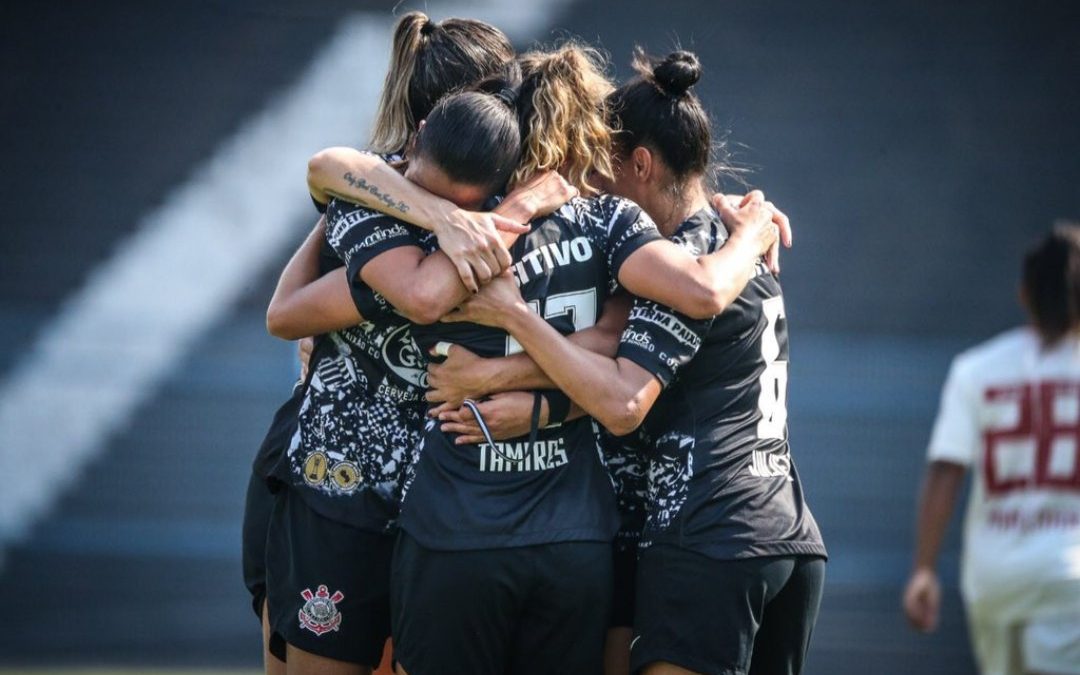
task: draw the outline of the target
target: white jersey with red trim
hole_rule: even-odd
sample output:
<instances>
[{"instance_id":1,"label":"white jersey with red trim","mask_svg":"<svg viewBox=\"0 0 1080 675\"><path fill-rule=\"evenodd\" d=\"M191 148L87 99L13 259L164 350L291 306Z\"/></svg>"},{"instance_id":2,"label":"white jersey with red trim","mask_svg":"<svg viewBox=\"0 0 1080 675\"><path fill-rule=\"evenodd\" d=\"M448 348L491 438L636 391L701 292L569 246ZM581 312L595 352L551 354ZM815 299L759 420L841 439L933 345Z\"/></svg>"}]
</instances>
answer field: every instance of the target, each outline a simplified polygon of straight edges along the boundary
<instances>
[{"instance_id":1,"label":"white jersey with red trim","mask_svg":"<svg viewBox=\"0 0 1080 675\"><path fill-rule=\"evenodd\" d=\"M956 357L949 372L928 451L929 458L971 466L974 476L966 515L961 589L970 607L979 613L990 612L1002 620L1021 620L1035 615L1078 610L1075 604L1080 593L1080 339L1071 336L1046 349L1031 328L1019 328L1007 332ZM1061 593L1043 593L1047 588L1061 588Z\"/></svg>"}]
</instances>

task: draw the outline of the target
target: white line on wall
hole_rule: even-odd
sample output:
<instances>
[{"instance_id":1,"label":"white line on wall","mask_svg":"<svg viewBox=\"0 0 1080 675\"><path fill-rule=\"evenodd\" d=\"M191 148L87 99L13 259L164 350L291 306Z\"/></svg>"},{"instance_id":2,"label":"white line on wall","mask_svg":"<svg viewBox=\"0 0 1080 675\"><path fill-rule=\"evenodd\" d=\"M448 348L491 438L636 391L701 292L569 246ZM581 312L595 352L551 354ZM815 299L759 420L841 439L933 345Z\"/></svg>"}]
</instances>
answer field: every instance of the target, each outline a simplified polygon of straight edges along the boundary
<instances>
[{"instance_id":1,"label":"white line on wall","mask_svg":"<svg viewBox=\"0 0 1080 675\"><path fill-rule=\"evenodd\" d=\"M306 159L321 146L354 142L366 136L385 72L393 16L360 14L347 18L297 82L280 95L193 171L191 178L168 195L163 205L142 217L136 233L120 245L115 254L92 272L84 286L71 295L0 389L0 548L26 533L81 473L84 466L128 420L193 345L230 307L250 281L288 245L299 240L314 219L304 186ZM469 16L490 21L518 40L534 37L554 18L553 11L568 0L535 1L514 6L494 1L431 8L432 17Z\"/></svg>"}]
</instances>

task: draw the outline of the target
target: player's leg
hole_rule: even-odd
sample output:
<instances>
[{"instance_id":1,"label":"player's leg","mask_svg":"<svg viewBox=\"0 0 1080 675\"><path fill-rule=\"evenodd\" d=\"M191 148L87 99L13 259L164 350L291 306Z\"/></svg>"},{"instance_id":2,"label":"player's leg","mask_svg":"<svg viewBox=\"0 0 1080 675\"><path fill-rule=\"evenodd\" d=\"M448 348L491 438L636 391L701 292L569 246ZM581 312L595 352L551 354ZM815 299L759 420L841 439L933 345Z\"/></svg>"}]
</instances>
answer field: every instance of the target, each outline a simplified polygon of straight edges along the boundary
<instances>
[{"instance_id":1,"label":"player's leg","mask_svg":"<svg viewBox=\"0 0 1080 675\"><path fill-rule=\"evenodd\" d=\"M969 604L968 611L969 630L972 646L981 675L1022 675L1021 632L1019 625L1001 622L995 614L976 611Z\"/></svg>"},{"instance_id":2,"label":"player's leg","mask_svg":"<svg viewBox=\"0 0 1080 675\"><path fill-rule=\"evenodd\" d=\"M261 477L252 471L246 494L242 530L242 566L245 584L252 596L252 606L262 625L263 645L263 659L266 675L283 675L285 671L285 663L270 651L269 630L266 606L266 542L269 523L276 499Z\"/></svg>"},{"instance_id":3,"label":"player's leg","mask_svg":"<svg viewBox=\"0 0 1080 675\"><path fill-rule=\"evenodd\" d=\"M1080 675L1080 612L1069 615L1042 617L1029 621L1022 631L1022 648L1024 671L1030 675Z\"/></svg>"},{"instance_id":4,"label":"player's leg","mask_svg":"<svg viewBox=\"0 0 1080 675\"><path fill-rule=\"evenodd\" d=\"M611 621L605 640L604 669L605 675L630 675L630 644L633 637L633 624L637 549L636 540L630 544L620 544L617 539L614 549L614 558L611 608Z\"/></svg>"},{"instance_id":5,"label":"player's leg","mask_svg":"<svg viewBox=\"0 0 1080 675\"><path fill-rule=\"evenodd\" d=\"M746 673L750 665L755 635L767 604L786 581L795 565L791 558L762 558L742 560L717 560L679 547L655 545L644 550L639 557L634 635L631 651L631 672L653 675L672 673Z\"/></svg>"},{"instance_id":6,"label":"player's leg","mask_svg":"<svg viewBox=\"0 0 1080 675\"><path fill-rule=\"evenodd\" d=\"M798 675L802 670L814 626L817 619L824 583L825 561L817 557L796 557L794 561L794 567L787 581L766 606L762 621L754 640L750 675Z\"/></svg>"},{"instance_id":7,"label":"player's leg","mask_svg":"<svg viewBox=\"0 0 1080 675\"><path fill-rule=\"evenodd\" d=\"M272 631L270 627L268 604L264 599L263 605L262 620L263 656L264 670L266 675L286 675L286 663L278 654L281 654L280 648L276 650L272 650L271 646L272 642ZM277 651L277 655L273 652Z\"/></svg>"},{"instance_id":8,"label":"player's leg","mask_svg":"<svg viewBox=\"0 0 1080 675\"><path fill-rule=\"evenodd\" d=\"M513 639L513 649L509 671L518 675L594 675L603 671L604 640L611 617L612 560L610 543L602 542L562 542L526 547L527 564L531 566L531 592L522 610L520 621Z\"/></svg>"},{"instance_id":9,"label":"player's leg","mask_svg":"<svg viewBox=\"0 0 1080 675\"><path fill-rule=\"evenodd\" d=\"M311 510L301 496L287 488L279 495L271 521L267 544L267 577L269 618L272 631L271 648L287 642L286 666L288 674L368 675L379 663L389 631L389 577L393 540L389 537L356 529L326 518Z\"/></svg>"},{"instance_id":10,"label":"player's leg","mask_svg":"<svg viewBox=\"0 0 1080 675\"><path fill-rule=\"evenodd\" d=\"M447 551L428 549L402 531L395 546L392 570L392 610L395 656L399 671L411 675L441 675L447 673L468 673L472 675L500 675L505 674L508 649L527 590L528 560L518 549Z\"/></svg>"}]
</instances>

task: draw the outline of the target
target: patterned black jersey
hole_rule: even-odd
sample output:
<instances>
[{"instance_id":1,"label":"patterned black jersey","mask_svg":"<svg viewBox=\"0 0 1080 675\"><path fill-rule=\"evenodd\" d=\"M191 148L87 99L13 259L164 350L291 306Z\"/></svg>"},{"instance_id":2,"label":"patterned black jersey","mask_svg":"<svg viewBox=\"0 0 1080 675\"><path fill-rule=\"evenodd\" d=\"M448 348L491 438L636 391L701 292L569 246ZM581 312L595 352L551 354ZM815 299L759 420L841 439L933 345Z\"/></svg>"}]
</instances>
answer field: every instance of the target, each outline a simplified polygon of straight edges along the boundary
<instances>
[{"instance_id":1,"label":"patterned black jersey","mask_svg":"<svg viewBox=\"0 0 1080 675\"><path fill-rule=\"evenodd\" d=\"M614 436L601 426L599 430L602 453L615 489L616 503L619 516L619 527L615 540L618 551L632 552L637 550L645 522L648 503L648 450L651 446L651 440L643 428L624 436Z\"/></svg>"},{"instance_id":2,"label":"patterned black jersey","mask_svg":"<svg viewBox=\"0 0 1080 675\"><path fill-rule=\"evenodd\" d=\"M610 541L618 528L612 485L597 442L595 423L586 418L538 429L534 439L525 436L490 445L454 445L453 436L442 433L434 423L428 424L412 465L399 525L426 547L440 549L496 548L575 540ZM661 237L650 219L634 204L610 196L591 200L575 199L548 217L534 220L531 232L520 237L510 251L516 261L512 269L525 301L561 333L568 334L594 324L604 300L615 288L619 268L629 255L642 246ZM484 357L502 356L520 351L520 347L505 331L469 324L436 324L413 327L415 339L425 351L440 340L462 345ZM399 239L402 246L421 246L431 250L432 242L421 234L389 231L376 235L380 240ZM381 302L374 293L370 303Z\"/></svg>"},{"instance_id":3,"label":"patterned black jersey","mask_svg":"<svg viewBox=\"0 0 1080 675\"><path fill-rule=\"evenodd\" d=\"M778 280L760 262L755 276L734 303L721 314L709 320L694 320L657 303L636 298L618 353L653 373L666 387L642 426L651 440L648 474L649 505L641 545L674 544L720 559L799 554L826 555L820 532L805 502L799 478L789 452L786 404L788 339L782 293ZM682 224L672 240L697 256L716 250L727 237L721 221L710 209L697 213Z\"/></svg>"},{"instance_id":4,"label":"patterned black jersey","mask_svg":"<svg viewBox=\"0 0 1080 675\"><path fill-rule=\"evenodd\" d=\"M383 532L391 527L397 514L408 454L418 441L423 419L423 394L427 363L412 337L407 320L395 313L383 313L369 317L363 304L370 293L357 274L364 264L387 249L371 233L383 231L382 220L397 226L390 218L342 200L331 200L326 212L326 243L333 254L333 262L323 265L322 273L344 263L355 299L366 321L357 326L317 337L311 360L309 381L298 411L298 427L290 441L285 458L276 466L275 477L295 487L312 509L327 517L368 531Z\"/></svg>"}]
</instances>

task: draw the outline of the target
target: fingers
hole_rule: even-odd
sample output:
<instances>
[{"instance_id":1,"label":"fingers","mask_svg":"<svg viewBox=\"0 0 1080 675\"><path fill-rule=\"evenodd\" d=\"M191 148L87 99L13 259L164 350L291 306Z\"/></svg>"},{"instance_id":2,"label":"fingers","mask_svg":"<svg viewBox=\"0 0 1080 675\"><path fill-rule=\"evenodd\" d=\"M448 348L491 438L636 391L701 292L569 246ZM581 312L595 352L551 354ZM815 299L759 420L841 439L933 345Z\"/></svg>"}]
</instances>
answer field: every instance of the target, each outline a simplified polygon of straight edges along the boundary
<instances>
[{"instance_id":1,"label":"fingers","mask_svg":"<svg viewBox=\"0 0 1080 675\"><path fill-rule=\"evenodd\" d=\"M430 389L425 394L425 399L430 403L441 403L447 401L447 396L442 390L434 389Z\"/></svg>"},{"instance_id":2,"label":"fingers","mask_svg":"<svg viewBox=\"0 0 1080 675\"><path fill-rule=\"evenodd\" d=\"M529 232L531 228L528 224L522 224L515 221L496 214L491 214L495 229L501 231L514 234L525 234ZM505 253L505 246L503 250Z\"/></svg>"},{"instance_id":3,"label":"fingers","mask_svg":"<svg viewBox=\"0 0 1080 675\"><path fill-rule=\"evenodd\" d=\"M455 445L477 445L486 444L486 439L478 433L473 433L471 434L466 434L458 436L455 440Z\"/></svg>"},{"instance_id":4,"label":"fingers","mask_svg":"<svg viewBox=\"0 0 1080 675\"><path fill-rule=\"evenodd\" d=\"M453 310L440 318L440 322L446 323L469 322L471 321L471 316L466 309L463 309L464 305L454 310Z\"/></svg>"},{"instance_id":5,"label":"fingers","mask_svg":"<svg viewBox=\"0 0 1080 675\"><path fill-rule=\"evenodd\" d=\"M745 206L751 203L763 204L765 202L764 193L760 190L752 190L743 197L739 205L741 207Z\"/></svg>"},{"instance_id":6,"label":"fingers","mask_svg":"<svg viewBox=\"0 0 1080 675\"><path fill-rule=\"evenodd\" d=\"M479 291L479 286L475 277L471 266L465 260L456 260L454 263L460 278L463 284L470 292L475 293Z\"/></svg>"},{"instance_id":7,"label":"fingers","mask_svg":"<svg viewBox=\"0 0 1080 675\"><path fill-rule=\"evenodd\" d=\"M785 248L791 248L792 244L792 232L788 216L774 206L773 202L766 202L765 204L772 212L772 222L778 226L780 240Z\"/></svg>"},{"instance_id":8,"label":"fingers","mask_svg":"<svg viewBox=\"0 0 1080 675\"><path fill-rule=\"evenodd\" d=\"M486 251L482 254L480 254L478 259L471 261L471 267L476 279L480 285L486 284L492 279L493 275L492 267L497 266L493 257L487 257L491 255ZM478 292L478 288L472 292Z\"/></svg>"},{"instance_id":9,"label":"fingers","mask_svg":"<svg viewBox=\"0 0 1080 675\"><path fill-rule=\"evenodd\" d=\"M452 405L448 402L444 402L428 411L428 417L437 418L446 413L457 409Z\"/></svg>"},{"instance_id":10,"label":"fingers","mask_svg":"<svg viewBox=\"0 0 1080 675\"><path fill-rule=\"evenodd\" d=\"M780 240L776 239L770 247L765 257L766 264L771 272L775 275L779 275L780 271Z\"/></svg>"}]
</instances>

